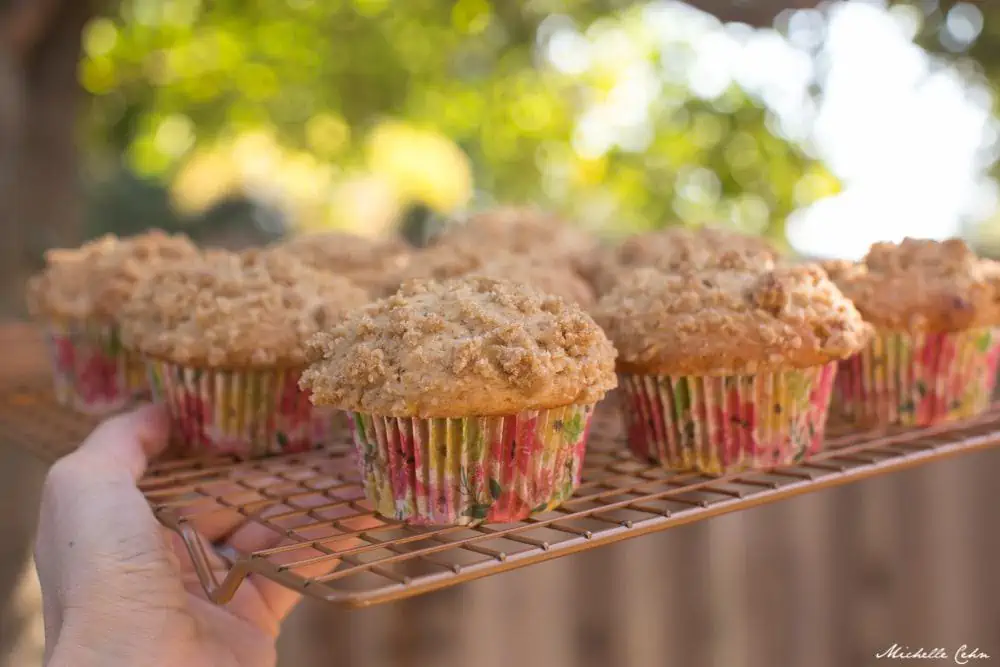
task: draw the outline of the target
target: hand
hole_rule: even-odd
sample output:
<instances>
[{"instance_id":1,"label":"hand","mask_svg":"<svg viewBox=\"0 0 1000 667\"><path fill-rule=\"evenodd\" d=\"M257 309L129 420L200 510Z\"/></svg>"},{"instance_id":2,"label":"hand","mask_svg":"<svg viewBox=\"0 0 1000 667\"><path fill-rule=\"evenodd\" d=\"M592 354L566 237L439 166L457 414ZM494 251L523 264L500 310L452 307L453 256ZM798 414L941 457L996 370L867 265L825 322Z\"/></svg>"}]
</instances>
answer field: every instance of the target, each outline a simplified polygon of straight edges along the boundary
<instances>
[{"instance_id":1,"label":"hand","mask_svg":"<svg viewBox=\"0 0 1000 667\"><path fill-rule=\"evenodd\" d=\"M55 464L47 477L43 494L35 556L42 591L46 641L46 666L117 667L273 666L276 662L275 642L280 623L298 601L296 593L252 574L240 587L231 603L219 607L206 599L180 537L160 526L136 484L150 459L166 446L168 427L162 408L147 406L103 422L76 451ZM226 544L242 554L272 546L281 538L258 523L240 525L241 517L223 513L195 527L208 542L226 538ZM224 575L228 566L219 559L212 564Z\"/></svg>"}]
</instances>

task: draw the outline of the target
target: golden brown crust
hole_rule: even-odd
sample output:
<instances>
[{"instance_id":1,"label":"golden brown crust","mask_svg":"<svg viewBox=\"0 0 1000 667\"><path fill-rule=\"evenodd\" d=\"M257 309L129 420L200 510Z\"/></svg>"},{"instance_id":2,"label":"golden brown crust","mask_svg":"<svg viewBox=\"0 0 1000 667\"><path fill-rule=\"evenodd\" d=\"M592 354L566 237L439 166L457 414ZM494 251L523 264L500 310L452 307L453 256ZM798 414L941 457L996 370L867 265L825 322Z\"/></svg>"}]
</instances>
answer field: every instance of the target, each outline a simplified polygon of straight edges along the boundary
<instances>
[{"instance_id":1,"label":"golden brown crust","mask_svg":"<svg viewBox=\"0 0 1000 667\"><path fill-rule=\"evenodd\" d=\"M720 268L770 269L779 257L778 251L766 240L712 227L693 228L683 227L671 227L632 236L613 249L600 249L595 256L592 279L599 294L607 293L624 275L637 268L654 268L667 272Z\"/></svg>"},{"instance_id":2,"label":"golden brown crust","mask_svg":"<svg viewBox=\"0 0 1000 667\"><path fill-rule=\"evenodd\" d=\"M441 281L464 276L485 266L496 253L483 245L460 244L456 243L434 245L419 250L414 254L410 263L395 275L395 288L392 293L404 283L414 280L432 280Z\"/></svg>"},{"instance_id":3,"label":"golden brown crust","mask_svg":"<svg viewBox=\"0 0 1000 667\"><path fill-rule=\"evenodd\" d=\"M413 249L405 240L397 236L374 238L364 237L344 232L331 231L322 233L297 236L273 246L272 249L288 252L313 268L341 275L373 293L383 291L396 275L408 265Z\"/></svg>"},{"instance_id":4,"label":"golden brown crust","mask_svg":"<svg viewBox=\"0 0 1000 667\"><path fill-rule=\"evenodd\" d=\"M200 256L197 247L185 235L169 235L158 229L123 239L107 234L76 249L55 249L45 252L46 268L29 281L27 295L28 310L34 315L78 319L94 318L114 319L139 280L163 263L192 260Z\"/></svg>"},{"instance_id":5,"label":"golden brown crust","mask_svg":"<svg viewBox=\"0 0 1000 667\"><path fill-rule=\"evenodd\" d=\"M542 264L522 256L505 255L494 258L473 274L508 280L529 285L547 294L558 296L585 309L592 307L596 299L593 290L587 282L569 266L558 264Z\"/></svg>"},{"instance_id":6,"label":"golden brown crust","mask_svg":"<svg viewBox=\"0 0 1000 667\"><path fill-rule=\"evenodd\" d=\"M861 262L832 261L824 263L824 267L838 286L855 304L866 320L880 328L896 330L950 332L1000 324L1000 264L991 260L978 258L964 241L952 239L941 242L907 238L900 244L876 242Z\"/></svg>"},{"instance_id":7,"label":"golden brown crust","mask_svg":"<svg viewBox=\"0 0 1000 667\"><path fill-rule=\"evenodd\" d=\"M316 336L311 344L313 363L303 375L302 386L311 389L315 403L385 416L452 417L510 414L521 411L595 402L616 385L613 347L591 318L575 306L522 285L481 277L470 277L439 283L431 281L407 283L396 295L377 301L354 313L341 324Z\"/></svg>"},{"instance_id":8,"label":"golden brown crust","mask_svg":"<svg viewBox=\"0 0 1000 667\"><path fill-rule=\"evenodd\" d=\"M554 294L586 308L594 304L595 297L589 284L568 265L560 262L544 264L536 257L499 252L485 244L475 245L451 243L431 246L415 253L409 266L397 276L399 286L413 280L433 280L440 281L472 275L478 275L524 283L549 294Z\"/></svg>"},{"instance_id":9,"label":"golden brown crust","mask_svg":"<svg viewBox=\"0 0 1000 667\"><path fill-rule=\"evenodd\" d=\"M847 357L861 350L872 333L854 307L815 264L760 271L709 269L668 274L654 269L639 269L599 301L595 316L619 350L619 370L629 373L667 375L711 375L752 374L766 370L808 367Z\"/></svg>"},{"instance_id":10,"label":"golden brown crust","mask_svg":"<svg viewBox=\"0 0 1000 667\"><path fill-rule=\"evenodd\" d=\"M368 303L367 293L343 277L312 269L283 254L252 251L240 254L221 252L208 253L202 261L165 265L142 280L122 312L122 339L126 346L142 353L184 365L239 369L302 366L306 360L306 341L324 326L333 326L349 310Z\"/></svg>"},{"instance_id":11,"label":"golden brown crust","mask_svg":"<svg viewBox=\"0 0 1000 667\"><path fill-rule=\"evenodd\" d=\"M579 270L585 264L596 247L597 241L591 234L556 215L536 207L522 206L501 206L472 215L465 223L451 228L434 240L433 245L449 245L468 246L536 258L546 263L560 262L569 264Z\"/></svg>"}]
</instances>

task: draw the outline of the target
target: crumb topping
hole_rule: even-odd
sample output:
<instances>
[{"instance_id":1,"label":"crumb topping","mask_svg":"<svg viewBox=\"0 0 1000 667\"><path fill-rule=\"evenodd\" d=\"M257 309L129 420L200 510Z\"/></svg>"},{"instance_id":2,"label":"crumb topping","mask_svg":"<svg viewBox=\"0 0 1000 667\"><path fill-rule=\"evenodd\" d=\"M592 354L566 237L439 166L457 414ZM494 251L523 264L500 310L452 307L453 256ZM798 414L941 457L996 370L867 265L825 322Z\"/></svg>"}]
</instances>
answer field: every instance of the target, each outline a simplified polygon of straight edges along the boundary
<instances>
[{"instance_id":1,"label":"crumb topping","mask_svg":"<svg viewBox=\"0 0 1000 667\"><path fill-rule=\"evenodd\" d=\"M345 321L317 335L310 344L311 365L303 375L302 386L312 391L314 403L385 416L452 417L511 414L521 411L595 402L616 385L613 347L595 322L576 306L523 285L485 277L468 277L444 282L416 281L406 284L397 294L373 303L351 314Z\"/></svg>"},{"instance_id":2,"label":"crumb topping","mask_svg":"<svg viewBox=\"0 0 1000 667\"><path fill-rule=\"evenodd\" d=\"M29 281L27 295L28 308L32 314L80 319L93 317L114 320L140 279L160 265L181 260L188 261L199 257L199 251L189 238L183 235L169 235L159 230L153 230L136 236L125 238L107 235L91 241L76 249L52 249L45 253L46 268Z\"/></svg>"},{"instance_id":3,"label":"crumb topping","mask_svg":"<svg viewBox=\"0 0 1000 667\"><path fill-rule=\"evenodd\" d=\"M370 238L343 232L329 232L297 236L271 247L277 250L286 251L313 268L342 275L358 285L374 293L384 289L388 280L404 269L409 263L413 249L405 240L398 236Z\"/></svg>"},{"instance_id":4,"label":"crumb topping","mask_svg":"<svg viewBox=\"0 0 1000 667\"><path fill-rule=\"evenodd\" d=\"M415 280L432 280L441 281L464 276L480 269L489 263L491 255L495 256L497 251L482 244L477 245L456 243L430 246L417 251L408 266L395 275L396 289L403 284Z\"/></svg>"},{"instance_id":5,"label":"crumb topping","mask_svg":"<svg viewBox=\"0 0 1000 667\"><path fill-rule=\"evenodd\" d=\"M622 372L673 375L711 375L750 374L770 369L814 366L853 355L866 344L872 332L855 308L816 265L799 265L764 271L717 269L668 273L652 269L636 270L597 303L595 318L604 328L619 351L619 367Z\"/></svg>"},{"instance_id":6,"label":"crumb topping","mask_svg":"<svg viewBox=\"0 0 1000 667\"><path fill-rule=\"evenodd\" d=\"M600 251L595 259L594 282L599 294L607 293L624 274L635 268L654 268L666 272L719 268L730 269L771 269L780 254L767 240L712 227L692 229L687 227L669 227L664 229L632 236L613 249Z\"/></svg>"},{"instance_id":7,"label":"crumb topping","mask_svg":"<svg viewBox=\"0 0 1000 667\"><path fill-rule=\"evenodd\" d=\"M218 368L261 368L305 365L307 340L323 327L334 326L350 310L368 303L367 293L343 277L313 269L281 253L251 251L240 254L218 252L208 253L202 261L165 265L140 282L122 312L122 339L124 344L143 353L182 364Z\"/></svg>"},{"instance_id":8,"label":"crumb topping","mask_svg":"<svg viewBox=\"0 0 1000 667\"><path fill-rule=\"evenodd\" d=\"M539 258L547 262L565 262L580 270L596 247L596 240L591 234L556 215L535 207L523 206L501 206L472 215L464 224L453 227L435 239L434 244L455 245L476 247Z\"/></svg>"},{"instance_id":9,"label":"crumb topping","mask_svg":"<svg viewBox=\"0 0 1000 667\"><path fill-rule=\"evenodd\" d=\"M554 294L584 307L589 307L595 300L593 290L570 266L560 263L543 264L539 258L496 251L483 243L479 247L455 244L443 244L429 247L417 252L412 263L397 278L400 285L413 280L432 280L441 281L471 275L478 275L527 284L546 293Z\"/></svg>"},{"instance_id":10,"label":"crumb topping","mask_svg":"<svg viewBox=\"0 0 1000 667\"><path fill-rule=\"evenodd\" d=\"M866 320L879 327L896 330L949 332L1000 324L1000 262L978 258L965 242L959 239L940 241L907 238L901 243L875 243L861 262L835 261L825 262L823 266L844 294L853 301Z\"/></svg>"},{"instance_id":11,"label":"crumb topping","mask_svg":"<svg viewBox=\"0 0 1000 667\"><path fill-rule=\"evenodd\" d=\"M493 259L477 270L475 274L527 284L545 293L558 296L585 309L591 307L596 300L592 288L581 276L568 266L560 264L542 264L522 256L504 255Z\"/></svg>"}]
</instances>

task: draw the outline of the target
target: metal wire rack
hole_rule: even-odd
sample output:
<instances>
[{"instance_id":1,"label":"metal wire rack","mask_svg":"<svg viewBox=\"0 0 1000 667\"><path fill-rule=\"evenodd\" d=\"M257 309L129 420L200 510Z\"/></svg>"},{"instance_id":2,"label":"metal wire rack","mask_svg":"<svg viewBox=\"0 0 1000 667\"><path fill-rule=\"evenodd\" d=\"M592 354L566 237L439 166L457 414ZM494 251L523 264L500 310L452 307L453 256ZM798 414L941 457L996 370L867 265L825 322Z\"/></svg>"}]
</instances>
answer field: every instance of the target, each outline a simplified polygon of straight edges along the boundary
<instances>
[{"instance_id":1,"label":"metal wire rack","mask_svg":"<svg viewBox=\"0 0 1000 667\"><path fill-rule=\"evenodd\" d=\"M597 413L581 487L563 507L516 524L457 527L413 528L377 518L364 500L349 443L319 451L244 463L228 458L164 462L154 465L140 486L160 521L182 535L208 597L220 604L229 600L246 576L263 576L308 595L355 608L404 598L633 537L1000 443L1000 407L966 422L924 429L858 433L834 428L826 451L792 466L716 477L672 473L638 462L621 451L619 430L610 405ZM53 461L76 445L94 422L54 406L37 361L21 363L33 372L10 373L0 364L0 434ZM208 549L194 528L201 522L226 515L268 528L274 535L275 546L242 555L225 575L212 566ZM0 333L0 345L9 336Z\"/></svg>"}]
</instances>

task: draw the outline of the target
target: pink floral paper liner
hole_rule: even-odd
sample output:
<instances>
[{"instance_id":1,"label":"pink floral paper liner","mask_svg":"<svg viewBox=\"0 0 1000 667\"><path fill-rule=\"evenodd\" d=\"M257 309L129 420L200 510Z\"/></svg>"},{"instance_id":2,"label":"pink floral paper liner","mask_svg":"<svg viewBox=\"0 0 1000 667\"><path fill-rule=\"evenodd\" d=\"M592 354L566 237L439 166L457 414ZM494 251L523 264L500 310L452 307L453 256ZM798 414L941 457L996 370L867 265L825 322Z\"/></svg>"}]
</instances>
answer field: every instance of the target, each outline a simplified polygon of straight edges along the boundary
<instances>
[{"instance_id":1,"label":"pink floral paper liner","mask_svg":"<svg viewBox=\"0 0 1000 667\"><path fill-rule=\"evenodd\" d=\"M140 358L121 346L117 325L103 321L73 320L53 320L45 322L45 339L50 359L56 400L60 404L90 415L104 415L122 410L137 400L148 398L148 386L144 364Z\"/></svg>"},{"instance_id":2,"label":"pink floral paper liner","mask_svg":"<svg viewBox=\"0 0 1000 667\"><path fill-rule=\"evenodd\" d=\"M367 497L381 516L417 525L470 525L521 521L533 513L550 510L570 498L580 482L586 443L594 405L574 405L539 411L526 411L515 415L425 419L383 417L353 412L354 435L363 486Z\"/></svg>"},{"instance_id":3,"label":"pink floral paper liner","mask_svg":"<svg viewBox=\"0 0 1000 667\"><path fill-rule=\"evenodd\" d=\"M628 446L635 456L674 470L695 470L713 474L793 463L821 449L832 387L837 368L836 362L821 366L745 376L668 376L623 374L620 379Z\"/></svg>"},{"instance_id":4,"label":"pink floral paper liner","mask_svg":"<svg viewBox=\"0 0 1000 667\"><path fill-rule=\"evenodd\" d=\"M893 331L879 331L865 350L840 364L833 400L834 410L849 421L869 426L893 424L922 426L970 417L980 413L989 405L995 385L1000 346L1000 328L981 328L955 333L916 333Z\"/></svg>"},{"instance_id":5,"label":"pink floral paper liner","mask_svg":"<svg viewBox=\"0 0 1000 667\"><path fill-rule=\"evenodd\" d=\"M337 412L329 408L312 406L308 394L297 386L302 369L221 370L192 367L157 359L146 359L154 400L165 403L172 419L175 454L189 455L229 453L244 458L257 458L274 454L307 451L329 443L337 431Z\"/></svg>"}]
</instances>

